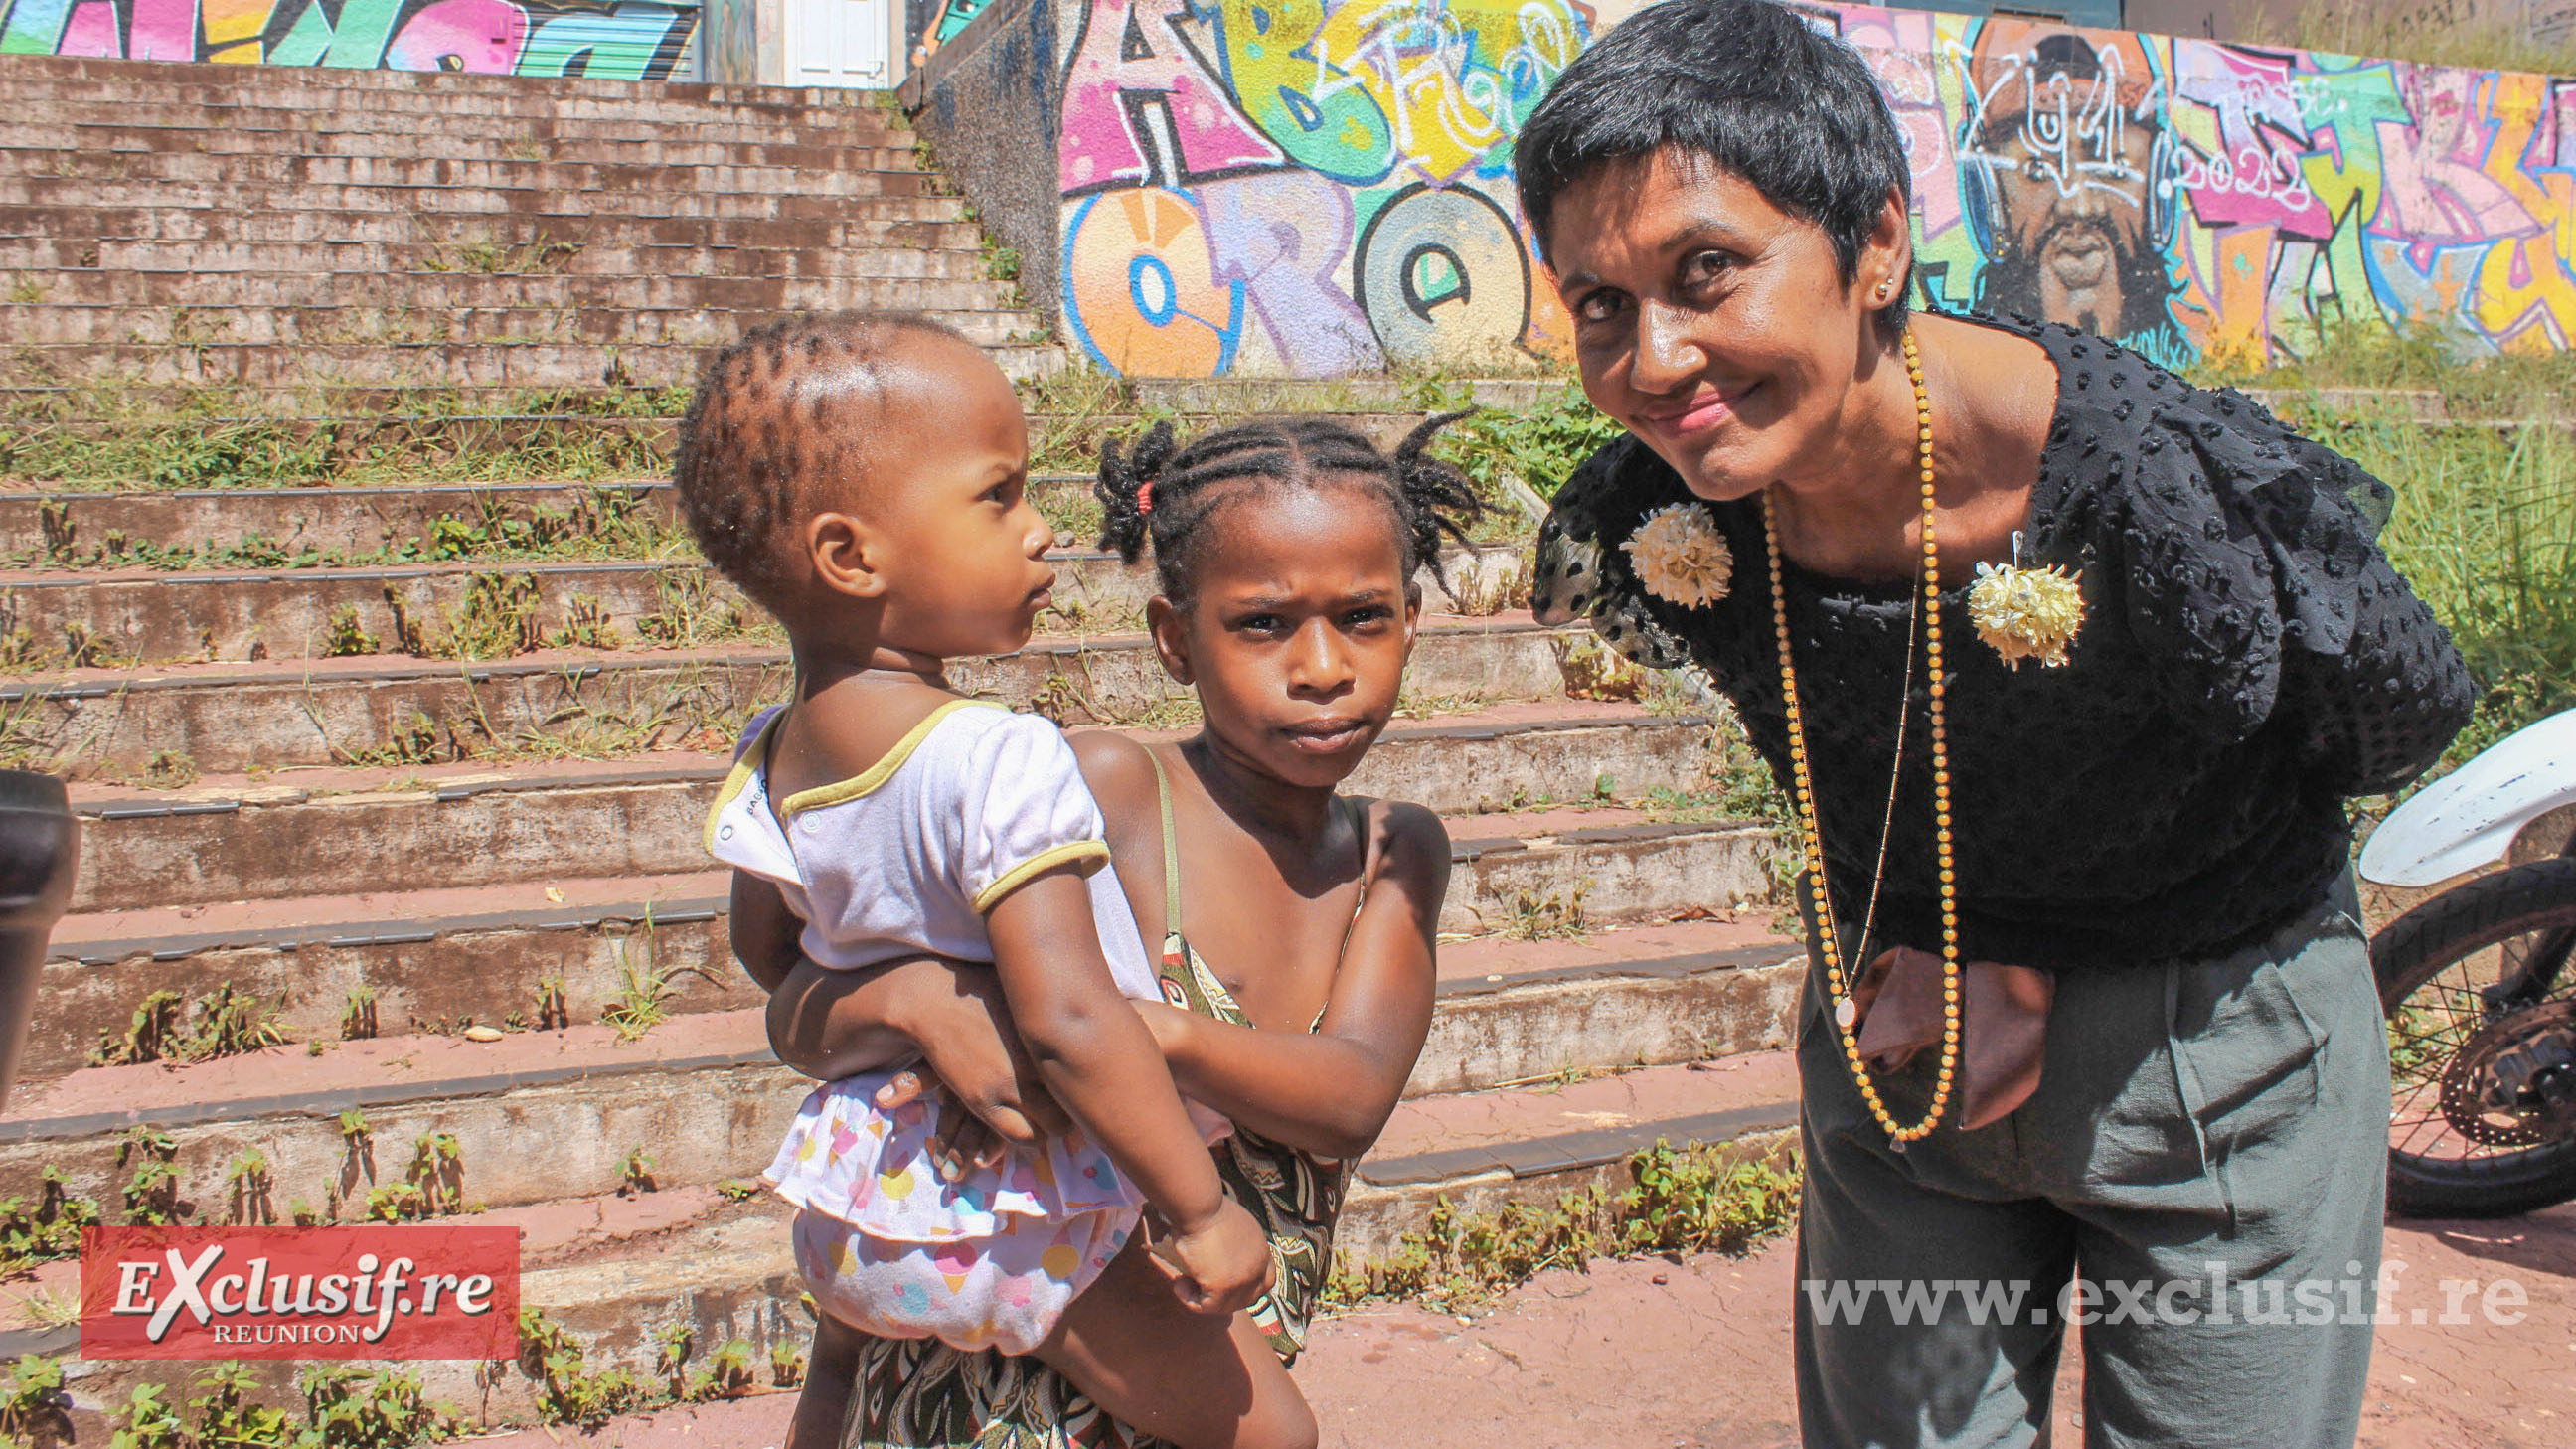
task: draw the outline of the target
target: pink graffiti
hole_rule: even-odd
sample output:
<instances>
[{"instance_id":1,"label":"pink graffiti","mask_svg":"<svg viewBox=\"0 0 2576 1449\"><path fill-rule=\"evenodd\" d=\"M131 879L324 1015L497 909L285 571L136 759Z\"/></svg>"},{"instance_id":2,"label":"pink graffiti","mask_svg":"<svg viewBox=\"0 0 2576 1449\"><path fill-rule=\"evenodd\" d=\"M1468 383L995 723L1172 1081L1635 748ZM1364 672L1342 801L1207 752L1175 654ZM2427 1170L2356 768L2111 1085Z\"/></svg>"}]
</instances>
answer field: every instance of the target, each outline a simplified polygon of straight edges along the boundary
<instances>
[{"instance_id":1,"label":"pink graffiti","mask_svg":"<svg viewBox=\"0 0 2576 1449\"><path fill-rule=\"evenodd\" d=\"M2550 102L2554 123L2553 128L2554 150L2551 163L2560 168L2576 168L2576 81L2552 81L2550 93Z\"/></svg>"},{"instance_id":2,"label":"pink graffiti","mask_svg":"<svg viewBox=\"0 0 2576 1449\"><path fill-rule=\"evenodd\" d=\"M1157 171L1131 107L1138 96L1160 98L1181 154L1169 162L1181 175L1163 178L1173 183L1248 169L1282 166L1288 158L1239 115L1223 84L1180 37L1174 22L1189 10L1189 0L1092 0L1066 79L1060 153L1062 190L1073 193L1148 182Z\"/></svg>"},{"instance_id":3,"label":"pink graffiti","mask_svg":"<svg viewBox=\"0 0 2576 1449\"><path fill-rule=\"evenodd\" d=\"M1942 109L1934 58L1940 49L1931 13L1856 8L1843 11L1843 38L1854 46L1873 69L1905 142L1914 192L1920 208L1923 236L1934 239L1949 231L1960 219L1952 128Z\"/></svg>"},{"instance_id":4,"label":"pink graffiti","mask_svg":"<svg viewBox=\"0 0 2576 1449\"><path fill-rule=\"evenodd\" d=\"M1255 313L1293 376L1322 377L1383 370L1387 363L1364 314L1337 278L1346 272L1354 231L1349 191L1306 171L1207 182L1197 190L1219 282L1241 282Z\"/></svg>"},{"instance_id":5,"label":"pink graffiti","mask_svg":"<svg viewBox=\"0 0 2576 1449\"><path fill-rule=\"evenodd\" d=\"M117 14L113 5L106 0L85 0L74 8L55 53L67 57L120 58L123 54Z\"/></svg>"},{"instance_id":6,"label":"pink graffiti","mask_svg":"<svg viewBox=\"0 0 2576 1449\"><path fill-rule=\"evenodd\" d=\"M454 57L463 73L513 74L531 28L526 12L508 0L437 0L416 13L387 47L383 62L386 68L415 71L443 70L442 59Z\"/></svg>"},{"instance_id":7,"label":"pink graffiti","mask_svg":"<svg viewBox=\"0 0 2576 1449\"><path fill-rule=\"evenodd\" d=\"M2408 66L2401 69L2413 125L2379 122L2384 154L2385 198L2375 231L2405 234L2420 257L2445 244L2490 240L2531 233L2541 225L2508 190L2482 169L2495 124L2483 118L2473 93L2484 74L2429 66Z\"/></svg>"},{"instance_id":8,"label":"pink graffiti","mask_svg":"<svg viewBox=\"0 0 2576 1449\"><path fill-rule=\"evenodd\" d=\"M128 50L129 59L196 60L197 0L132 0Z\"/></svg>"},{"instance_id":9,"label":"pink graffiti","mask_svg":"<svg viewBox=\"0 0 2576 1449\"><path fill-rule=\"evenodd\" d=\"M2178 39L2174 44L2175 89L2179 98L2206 106L2216 113L2220 144L2210 155L2188 150L2180 159L2176 183L2189 197L2199 219L2210 225L2270 224L2294 236L2320 239L2331 234L2333 219L2311 189L2302 165L2308 131L2302 97L2294 85L2289 59L2238 51L2209 42Z\"/></svg>"}]
</instances>

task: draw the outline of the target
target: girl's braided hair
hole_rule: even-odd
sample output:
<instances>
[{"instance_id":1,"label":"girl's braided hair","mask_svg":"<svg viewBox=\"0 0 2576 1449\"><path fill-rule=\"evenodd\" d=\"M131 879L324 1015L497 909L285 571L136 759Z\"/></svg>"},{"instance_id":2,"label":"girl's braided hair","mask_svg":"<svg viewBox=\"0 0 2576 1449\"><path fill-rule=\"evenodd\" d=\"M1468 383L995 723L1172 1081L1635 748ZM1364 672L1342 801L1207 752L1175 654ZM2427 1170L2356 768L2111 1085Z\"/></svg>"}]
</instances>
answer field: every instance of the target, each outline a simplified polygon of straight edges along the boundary
<instances>
[{"instance_id":1,"label":"girl's braided hair","mask_svg":"<svg viewBox=\"0 0 2576 1449\"><path fill-rule=\"evenodd\" d=\"M1464 410L1428 418L1390 452L1343 424L1321 417L1265 418L1238 423L1178 448L1172 426L1165 421L1123 454L1116 439L1104 439L1096 494L1105 513L1101 545L1132 565L1151 547L1162 593L1177 604L1186 602L1208 521L1235 492L1256 487L1285 490L1348 482L1371 488L1386 500L1395 517L1408 593L1417 568L1428 567L1444 592L1456 598L1440 562L1441 534L1466 543L1468 527L1486 511L1468 479L1457 467L1429 456L1424 449L1439 429L1467 415Z\"/></svg>"},{"instance_id":2,"label":"girl's braided hair","mask_svg":"<svg viewBox=\"0 0 2576 1449\"><path fill-rule=\"evenodd\" d=\"M901 338L928 335L973 345L953 328L917 313L843 311L787 316L752 330L704 359L692 401L679 424L673 481L690 531L712 565L756 602L774 610L785 540L813 507L806 491L813 479L855 467L874 439L886 363Z\"/></svg>"}]
</instances>

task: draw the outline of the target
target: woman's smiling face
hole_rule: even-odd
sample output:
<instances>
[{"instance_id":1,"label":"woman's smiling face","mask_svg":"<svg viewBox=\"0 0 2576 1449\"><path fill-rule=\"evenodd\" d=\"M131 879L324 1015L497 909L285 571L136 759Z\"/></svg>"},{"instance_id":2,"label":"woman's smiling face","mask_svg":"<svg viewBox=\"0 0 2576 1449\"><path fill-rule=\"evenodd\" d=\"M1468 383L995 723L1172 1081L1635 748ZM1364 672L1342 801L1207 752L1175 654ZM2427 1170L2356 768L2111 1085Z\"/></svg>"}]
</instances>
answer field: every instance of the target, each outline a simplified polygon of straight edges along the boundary
<instances>
[{"instance_id":1,"label":"woman's smiling face","mask_svg":"<svg viewBox=\"0 0 2576 1449\"><path fill-rule=\"evenodd\" d=\"M1654 449L1700 497L1730 501L1813 471L1836 456L1852 385L1880 348L1873 313L1897 293L1909 254L1903 211L1892 198L1847 283L1825 230L1774 205L1754 186L1704 160L1669 150L1596 168L1559 194L1547 219L1552 268L1573 323L1578 364L1591 402Z\"/></svg>"}]
</instances>

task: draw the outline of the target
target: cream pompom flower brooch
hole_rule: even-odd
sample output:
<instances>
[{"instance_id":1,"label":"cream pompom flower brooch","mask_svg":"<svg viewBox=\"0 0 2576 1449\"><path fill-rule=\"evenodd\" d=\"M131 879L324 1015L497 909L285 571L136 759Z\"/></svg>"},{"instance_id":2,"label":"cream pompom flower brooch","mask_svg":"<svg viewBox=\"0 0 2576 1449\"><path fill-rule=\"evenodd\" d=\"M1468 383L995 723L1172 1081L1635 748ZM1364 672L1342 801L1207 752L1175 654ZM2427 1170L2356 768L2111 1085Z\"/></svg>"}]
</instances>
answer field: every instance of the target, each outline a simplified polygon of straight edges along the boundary
<instances>
[{"instance_id":1,"label":"cream pompom flower brooch","mask_svg":"<svg viewBox=\"0 0 2576 1449\"><path fill-rule=\"evenodd\" d=\"M1706 507L1699 504L1671 504L1650 513L1623 546L1641 583L1654 595L1684 607L1697 608L1722 600L1732 588L1733 552Z\"/></svg>"},{"instance_id":2,"label":"cream pompom flower brooch","mask_svg":"<svg viewBox=\"0 0 2576 1449\"><path fill-rule=\"evenodd\" d=\"M1967 601L1970 617L1981 638L2015 669L2025 660L2036 659L2045 667L2060 667L2069 663L2068 648L2081 628L2085 608L2077 579L2061 567L2027 568L1980 563Z\"/></svg>"}]
</instances>

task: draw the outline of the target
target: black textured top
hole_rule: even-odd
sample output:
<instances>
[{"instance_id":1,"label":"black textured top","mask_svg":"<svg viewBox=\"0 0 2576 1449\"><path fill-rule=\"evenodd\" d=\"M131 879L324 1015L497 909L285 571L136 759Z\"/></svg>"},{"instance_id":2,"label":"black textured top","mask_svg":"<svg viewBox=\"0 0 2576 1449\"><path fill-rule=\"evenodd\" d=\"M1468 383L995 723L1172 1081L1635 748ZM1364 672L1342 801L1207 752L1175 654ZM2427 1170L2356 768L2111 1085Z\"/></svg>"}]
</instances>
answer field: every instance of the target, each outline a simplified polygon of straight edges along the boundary
<instances>
[{"instance_id":1,"label":"black textured top","mask_svg":"<svg viewBox=\"0 0 2576 1449\"><path fill-rule=\"evenodd\" d=\"M2470 716L2475 691L2451 640L2374 543L2392 492L2348 459L2296 435L2241 393L2200 390L2115 345L2059 325L2010 324L2049 352L2060 382L2020 561L2077 570L2087 613L2067 667L2009 666L1973 631L1964 585L1943 595L1946 702L1962 947L1969 956L2057 970L2219 953L2268 934L2315 907L2350 859L2344 796L2393 790L2429 766ZM1653 509L1696 501L1675 472L1632 437L1594 454L1561 489L1540 538L1537 597L1542 619L1588 618L1610 646L1652 667L1698 663L1739 710L1752 743L1787 789L1790 765L1759 499L1704 505L1733 550L1733 588L1715 603L1689 609L1644 592L1621 546ZM1857 585L1784 565L1788 618L1836 915L1862 918L1887 805L1913 585ZM1917 664L1876 943L1940 947L1924 668Z\"/></svg>"}]
</instances>

